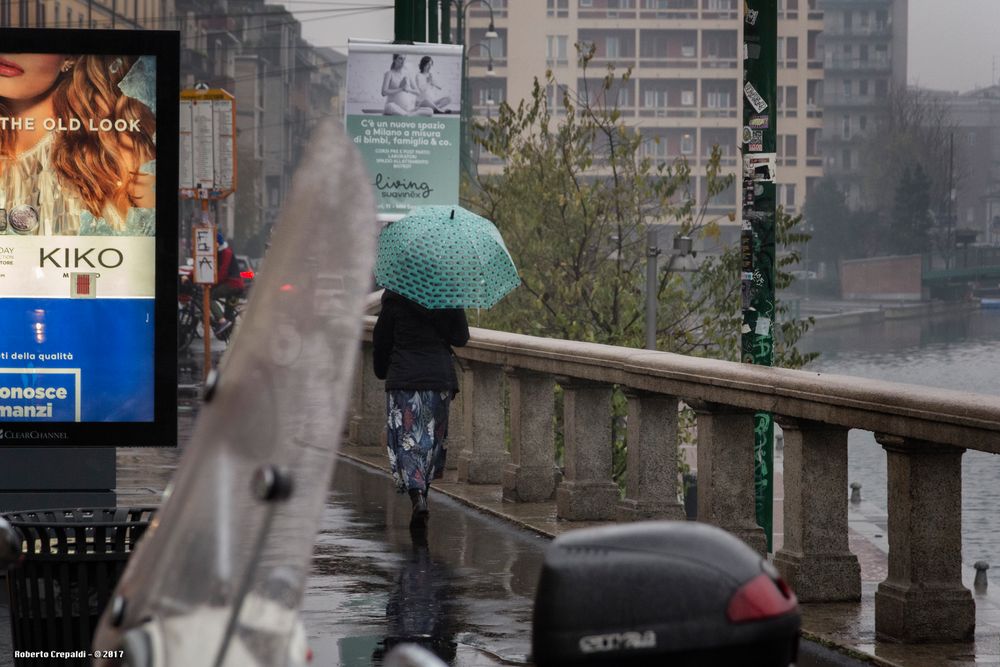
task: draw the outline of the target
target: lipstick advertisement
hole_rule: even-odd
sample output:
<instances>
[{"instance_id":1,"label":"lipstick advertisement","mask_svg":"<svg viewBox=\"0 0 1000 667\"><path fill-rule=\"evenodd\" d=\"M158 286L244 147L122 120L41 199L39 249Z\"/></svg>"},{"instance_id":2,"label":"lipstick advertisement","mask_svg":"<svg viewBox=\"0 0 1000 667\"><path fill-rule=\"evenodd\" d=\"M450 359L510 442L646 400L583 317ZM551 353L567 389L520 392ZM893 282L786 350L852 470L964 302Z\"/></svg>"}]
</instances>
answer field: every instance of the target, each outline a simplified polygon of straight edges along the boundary
<instances>
[{"instance_id":1,"label":"lipstick advertisement","mask_svg":"<svg viewBox=\"0 0 1000 667\"><path fill-rule=\"evenodd\" d=\"M176 258L176 113L177 61L169 56L177 41L175 33L128 31L14 30L0 47L0 328L0 418L3 444L144 444L129 440L151 426L168 428L164 392L175 393L176 371L175 346L168 344L174 310L164 304L175 291ZM55 43L65 47L59 52L50 51ZM136 425L115 430L115 424ZM117 431L126 441L115 442Z\"/></svg>"}]
</instances>

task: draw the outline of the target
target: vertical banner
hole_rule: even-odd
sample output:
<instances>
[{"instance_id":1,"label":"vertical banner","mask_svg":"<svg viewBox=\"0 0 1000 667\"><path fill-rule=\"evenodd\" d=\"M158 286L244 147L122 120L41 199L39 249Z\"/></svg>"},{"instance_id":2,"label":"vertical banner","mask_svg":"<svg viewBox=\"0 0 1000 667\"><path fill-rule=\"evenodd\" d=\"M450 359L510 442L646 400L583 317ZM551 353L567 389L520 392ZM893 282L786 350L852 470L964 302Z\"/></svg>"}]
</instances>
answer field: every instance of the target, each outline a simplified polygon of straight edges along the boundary
<instances>
[{"instance_id":1,"label":"vertical banner","mask_svg":"<svg viewBox=\"0 0 1000 667\"><path fill-rule=\"evenodd\" d=\"M175 324L176 278L177 32L5 29L0 67L0 205L8 222L0 237L0 445L176 445L176 333ZM46 51L58 43L60 53Z\"/></svg>"},{"instance_id":2,"label":"vertical banner","mask_svg":"<svg viewBox=\"0 0 1000 667\"><path fill-rule=\"evenodd\" d=\"M399 45L382 42L350 40L347 77L346 130L364 158L376 196L378 214L388 216L405 215L412 207L424 205L453 205L458 203L461 119L462 45L426 44Z\"/></svg>"},{"instance_id":3,"label":"vertical banner","mask_svg":"<svg viewBox=\"0 0 1000 667\"><path fill-rule=\"evenodd\" d=\"M742 148L743 159L741 245L741 293L743 317L741 332L741 358L746 363L771 366L773 362L773 335L775 312L776 195L776 158L777 0L744 0L743 23L744 36L743 53L743 111ZM755 492L757 521L766 533L768 551L772 551L773 523L773 419L771 413L756 413L754 430Z\"/></svg>"}]
</instances>

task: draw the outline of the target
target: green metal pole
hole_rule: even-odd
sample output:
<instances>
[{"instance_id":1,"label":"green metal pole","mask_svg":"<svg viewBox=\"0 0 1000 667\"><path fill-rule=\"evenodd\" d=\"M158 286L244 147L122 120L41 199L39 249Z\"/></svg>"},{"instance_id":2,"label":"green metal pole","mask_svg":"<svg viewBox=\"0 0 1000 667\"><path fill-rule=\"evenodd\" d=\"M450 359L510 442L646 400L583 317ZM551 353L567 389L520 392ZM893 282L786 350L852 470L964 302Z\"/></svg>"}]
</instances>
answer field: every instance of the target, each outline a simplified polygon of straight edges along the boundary
<instances>
[{"instance_id":1,"label":"green metal pole","mask_svg":"<svg viewBox=\"0 0 1000 667\"><path fill-rule=\"evenodd\" d=\"M421 42L427 42L427 36L426 26L427 16L427 0L413 0L414 4L413 9L413 24L412 41Z\"/></svg>"},{"instance_id":2,"label":"green metal pole","mask_svg":"<svg viewBox=\"0 0 1000 667\"><path fill-rule=\"evenodd\" d=\"M777 0L744 0L744 82L742 146L743 154L741 249L741 295L743 315L741 338L741 358L746 363L771 366L773 362L775 304L776 198L777 10ZM758 523L766 532L768 551L773 551L773 448L774 426L772 414L763 412L755 414L754 445L756 514Z\"/></svg>"},{"instance_id":3,"label":"green metal pole","mask_svg":"<svg viewBox=\"0 0 1000 667\"><path fill-rule=\"evenodd\" d=\"M394 36L396 42L413 42L413 0L395 0L394 9Z\"/></svg>"},{"instance_id":4,"label":"green metal pole","mask_svg":"<svg viewBox=\"0 0 1000 667\"><path fill-rule=\"evenodd\" d=\"M451 0L441 0L440 29L440 42L446 44L452 43L451 30Z\"/></svg>"},{"instance_id":5,"label":"green metal pole","mask_svg":"<svg viewBox=\"0 0 1000 667\"><path fill-rule=\"evenodd\" d=\"M428 37L427 41L433 43L439 43L440 36L439 27L439 10L440 0L429 0L428 5L427 21L428 29Z\"/></svg>"},{"instance_id":6,"label":"green metal pole","mask_svg":"<svg viewBox=\"0 0 1000 667\"><path fill-rule=\"evenodd\" d=\"M468 64L469 55L467 49L463 49L462 76L461 130L460 137L460 156L462 173L472 179L475 174L475 168L472 156L471 128L472 118L472 104L469 81ZM464 19L466 9L469 3L463 4L460 0L456 0L456 33L455 38L457 44L465 44Z\"/></svg>"}]
</instances>

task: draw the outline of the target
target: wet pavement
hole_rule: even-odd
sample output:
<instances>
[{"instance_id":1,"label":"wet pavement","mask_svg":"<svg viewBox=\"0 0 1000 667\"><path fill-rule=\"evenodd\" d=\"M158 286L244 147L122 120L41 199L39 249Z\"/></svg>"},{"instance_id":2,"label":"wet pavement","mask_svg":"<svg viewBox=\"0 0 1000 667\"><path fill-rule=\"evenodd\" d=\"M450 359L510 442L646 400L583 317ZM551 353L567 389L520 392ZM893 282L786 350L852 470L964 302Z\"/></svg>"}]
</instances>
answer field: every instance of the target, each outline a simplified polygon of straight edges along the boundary
<instances>
[{"instance_id":1,"label":"wet pavement","mask_svg":"<svg viewBox=\"0 0 1000 667\"><path fill-rule=\"evenodd\" d=\"M400 642L418 642L453 665L528 664L534 590L548 540L475 513L442 494L430 495L431 520L427 531L410 534L410 499L396 493L387 475L345 460L338 463L319 533L302 616L318 665L380 665L387 649Z\"/></svg>"}]
</instances>

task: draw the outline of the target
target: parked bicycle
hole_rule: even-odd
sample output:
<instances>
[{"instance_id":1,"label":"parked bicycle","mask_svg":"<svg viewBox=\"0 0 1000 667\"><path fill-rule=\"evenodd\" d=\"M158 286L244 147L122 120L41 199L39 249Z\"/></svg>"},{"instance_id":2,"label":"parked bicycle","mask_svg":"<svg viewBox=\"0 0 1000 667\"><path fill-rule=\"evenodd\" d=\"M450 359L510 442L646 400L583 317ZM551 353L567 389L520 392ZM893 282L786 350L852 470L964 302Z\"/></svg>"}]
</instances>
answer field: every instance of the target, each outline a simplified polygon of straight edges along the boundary
<instances>
[{"instance_id":1,"label":"parked bicycle","mask_svg":"<svg viewBox=\"0 0 1000 667\"><path fill-rule=\"evenodd\" d=\"M194 283L189 272L181 270L179 274L178 299L178 352L186 351L195 339L204 337L203 292L201 286ZM228 344L241 316L243 304L243 294L229 296L225 299L212 299L221 307L217 310L223 314L226 326L220 326L220 322L214 311L210 313L210 325L216 338Z\"/></svg>"}]
</instances>

